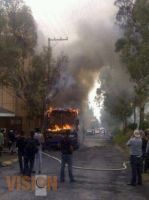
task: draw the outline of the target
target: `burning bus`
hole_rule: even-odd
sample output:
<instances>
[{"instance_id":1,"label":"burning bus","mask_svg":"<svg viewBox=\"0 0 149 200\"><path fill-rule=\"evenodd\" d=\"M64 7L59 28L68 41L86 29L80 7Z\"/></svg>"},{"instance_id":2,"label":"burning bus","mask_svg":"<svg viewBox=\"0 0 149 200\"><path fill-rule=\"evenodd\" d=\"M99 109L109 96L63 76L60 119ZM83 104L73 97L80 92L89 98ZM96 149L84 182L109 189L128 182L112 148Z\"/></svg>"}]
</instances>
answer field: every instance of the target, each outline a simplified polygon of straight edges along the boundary
<instances>
[{"instance_id":1,"label":"burning bus","mask_svg":"<svg viewBox=\"0 0 149 200\"><path fill-rule=\"evenodd\" d=\"M73 147L76 149L79 147L78 137L78 133L79 127L78 129L79 124L78 115L78 109L62 109L58 108L58 109L49 108L47 112L47 142L46 146L49 148L56 147L56 148L59 147L61 141L65 134L69 134L69 136L72 142Z\"/></svg>"}]
</instances>

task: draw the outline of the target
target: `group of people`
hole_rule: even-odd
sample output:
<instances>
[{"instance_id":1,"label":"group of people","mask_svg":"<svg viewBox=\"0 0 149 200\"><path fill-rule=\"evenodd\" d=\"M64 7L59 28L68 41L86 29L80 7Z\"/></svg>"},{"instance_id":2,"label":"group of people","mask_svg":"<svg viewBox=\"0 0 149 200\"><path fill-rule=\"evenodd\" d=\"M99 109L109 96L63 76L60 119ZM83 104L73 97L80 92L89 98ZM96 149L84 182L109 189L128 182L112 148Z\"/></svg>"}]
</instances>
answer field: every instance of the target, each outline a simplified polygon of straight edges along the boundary
<instances>
[{"instance_id":1,"label":"group of people","mask_svg":"<svg viewBox=\"0 0 149 200\"><path fill-rule=\"evenodd\" d=\"M18 135L18 131L14 129L12 129L0 128L0 155L2 155L2 151L4 150L4 147L8 147L8 149L11 154L16 153L16 143Z\"/></svg>"},{"instance_id":2,"label":"group of people","mask_svg":"<svg viewBox=\"0 0 149 200\"><path fill-rule=\"evenodd\" d=\"M38 167L38 171L39 175L41 173L42 163L42 144L44 143L44 139L39 129L36 129L36 131L31 133L29 138L25 138L23 130L22 132L21 132L19 137L18 137L16 145L18 149L18 157L20 169L20 173L29 176L31 176L31 174L36 172L35 168ZM60 181L63 182L65 181L65 169L66 163L68 166L68 170L69 174L70 182L75 182L74 177L72 171L72 162L73 146L69 137L69 135L70 134L66 133L62 140L60 146L62 158L61 156L61 166L60 177ZM35 160L35 165L34 163Z\"/></svg>"},{"instance_id":3,"label":"group of people","mask_svg":"<svg viewBox=\"0 0 149 200\"><path fill-rule=\"evenodd\" d=\"M39 128L34 129L36 130L30 132L30 136L28 137L27 138L24 132L25 131L21 131L9 130L7 136L7 142L6 142L10 153L12 154L17 152L18 154L18 159L19 163L20 173L26 176L31 176L33 172L34 173L41 173L42 165L42 150L44 142L44 138ZM62 160L61 164L60 177L60 181L63 182L65 181L65 169L66 163L68 166L68 170L69 174L70 182L75 182L74 177L72 171L72 162L73 146L69 137L69 132L67 133L66 131L66 133L61 141L60 147L61 153L61 160ZM4 142L5 138L4 140L6 134L3 133L3 129L0 129L0 157L3 150Z\"/></svg>"},{"instance_id":4,"label":"group of people","mask_svg":"<svg viewBox=\"0 0 149 200\"><path fill-rule=\"evenodd\" d=\"M31 174L36 172L37 169L39 174L41 173L42 163L42 145L44 142L44 138L40 131L40 129L36 129L35 131L31 131L30 136L31 137L26 138L23 131L21 131L17 139L16 146L18 149L18 157L20 169L20 173L27 176L31 176Z\"/></svg>"},{"instance_id":5,"label":"group of people","mask_svg":"<svg viewBox=\"0 0 149 200\"><path fill-rule=\"evenodd\" d=\"M130 183L129 184L129 185L134 186L138 185L142 185L142 173L147 173L147 172L149 169L149 132L148 130L145 132L137 130L135 130L131 138L128 140L127 145L130 149L130 161L132 174Z\"/></svg>"}]
</instances>

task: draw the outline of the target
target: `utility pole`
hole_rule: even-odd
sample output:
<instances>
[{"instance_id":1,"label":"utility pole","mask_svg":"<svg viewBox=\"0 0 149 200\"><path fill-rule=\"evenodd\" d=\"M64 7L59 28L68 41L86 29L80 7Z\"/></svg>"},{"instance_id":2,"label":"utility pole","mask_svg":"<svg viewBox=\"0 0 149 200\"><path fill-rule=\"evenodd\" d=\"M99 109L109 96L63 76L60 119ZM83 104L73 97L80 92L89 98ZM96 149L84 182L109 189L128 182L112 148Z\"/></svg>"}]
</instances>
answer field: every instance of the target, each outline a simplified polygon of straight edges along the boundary
<instances>
[{"instance_id":1,"label":"utility pole","mask_svg":"<svg viewBox=\"0 0 149 200\"><path fill-rule=\"evenodd\" d=\"M61 38L57 38L53 37L55 38L48 38L48 71L47 69L48 73L48 84L49 86L50 78L50 66L51 52L51 47L50 49L51 42L58 41L58 42L63 41L68 41L68 37L64 38L60 37Z\"/></svg>"},{"instance_id":2,"label":"utility pole","mask_svg":"<svg viewBox=\"0 0 149 200\"><path fill-rule=\"evenodd\" d=\"M47 116L46 118L45 113L47 111L48 107L48 103L46 98L49 91L50 77L50 64L52 55L51 50L51 42L58 41L58 42L63 41L68 41L68 37L64 38L60 37L61 38L48 38L48 42L47 53L47 75L48 73L47 80L47 87L45 96L44 111L44 115L42 125L42 130L45 131L46 127Z\"/></svg>"}]
</instances>

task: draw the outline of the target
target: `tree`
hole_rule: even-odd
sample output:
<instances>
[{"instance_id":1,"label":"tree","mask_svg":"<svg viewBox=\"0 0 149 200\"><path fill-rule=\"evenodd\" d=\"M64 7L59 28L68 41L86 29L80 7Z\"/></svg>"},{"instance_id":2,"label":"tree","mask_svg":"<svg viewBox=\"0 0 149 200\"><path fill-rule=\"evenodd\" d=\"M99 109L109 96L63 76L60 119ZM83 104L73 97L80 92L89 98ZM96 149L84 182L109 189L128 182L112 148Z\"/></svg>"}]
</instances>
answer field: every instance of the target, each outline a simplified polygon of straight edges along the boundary
<instances>
[{"instance_id":1,"label":"tree","mask_svg":"<svg viewBox=\"0 0 149 200\"><path fill-rule=\"evenodd\" d=\"M26 78L25 75L25 71L28 66L27 65L29 58L33 55L34 49L36 45L37 39L36 26L30 10L27 6L24 5L23 1L19 0L2 0L0 1L1 5L1 18L3 22L0 28L1 32L0 33L0 67L1 75L0 77L2 82L16 88L18 87L18 90L23 88L23 84Z\"/></svg>"},{"instance_id":2,"label":"tree","mask_svg":"<svg viewBox=\"0 0 149 200\"><path fill-rule=\"evenodd\" d=\"M135 87L134 85L136 95L134 105L135 107L138 106L140 110L140 128L141 128L144 121L144 109L145 105L148 101L149 93L149 41L148 27L149 21L149 3L145 0L129 1L131 0L117 0L115 4L118 6L119 10L117 15L117 19L120 25L123 29L124 34L123 38L119 39L116 44L116 51L120 53L121 59L124 64L126 67L130 75L132 80L135 84ZM121 12L121 10L129 10L129 14L126 12Z\"/></svg>"},{"instance_id":3,"label":"tree","mask_svg":"<svg viewBox=\"0 0 149 200\"><path fill-rule=\"evenodd\" d=\"M131 98L130 98L125 91L121 91L121 93L119 93L119 96L116 96L111 94L107 94L105 98L105 104L104 104L109 113L124 124L123 125L124 129L128 128L127 127L127 120L132 114Z\"/></svg>"},{"instance_id":4,"label":"tree","mask_svg":"<svg viewBox=\"0 0 149 200\"><path fill-rule=\"evenodd\" d=\"M100 105L100 103L104 98L104 105L102 113L103 113L101 120L104 124L107 124L103 121L109 121L108 124L112 126L115 125L123 123L123 127L127 129L127 121L128 119L132 114L133 109L132 108L133 91L130 87L131 83L127 84L123 83L122 78L122 76L124 76L123 72L118 69L114 69L109 67L104 67L100 72L100 78L99 76L100 84L100 88L98 88L97 93L96 100ZM126 77L125 79L124 77L125 81L126 82ZM110 123L113 122L113 124Z\"/></svg>"},{"instance_id":5,"label":"tree","mask_svg":"<svg viewBox=\"0 0 149 200\"><path fill-rule=\"evenodd\" d=\"M22 0L0 0L0 61L0 83L6 86L13 88L17 96L23 100L25 104L25 108L28 114L28 119L41 119L41 124L43 121L43 115L45 111L45 105L48 106L57 91L56 84L58 84L61 75L60 75L66 60L66 56L62 55L56 60L52 59L52 57L48 55L51 54L51 50L44 48L41 54L36 54L34 50L37 44L37 37L36 24L33 17L30 9L26 6Z\"/></svg>"},{"instance_id":6,"label":"tree","mask_svg":"<svg viewBox=\"0 0 149 200\"><path fill-rule=\"evenodd\" d=\"M118 23L121 27L125 29L126 27L131 26L132 22L132 17L131 19L132 13L132 11L134 6L135 0L116 0L115 3L114 3L117 8L118 6L118 11L116 17L116 19Z\"/></svg>"}]
</instances>

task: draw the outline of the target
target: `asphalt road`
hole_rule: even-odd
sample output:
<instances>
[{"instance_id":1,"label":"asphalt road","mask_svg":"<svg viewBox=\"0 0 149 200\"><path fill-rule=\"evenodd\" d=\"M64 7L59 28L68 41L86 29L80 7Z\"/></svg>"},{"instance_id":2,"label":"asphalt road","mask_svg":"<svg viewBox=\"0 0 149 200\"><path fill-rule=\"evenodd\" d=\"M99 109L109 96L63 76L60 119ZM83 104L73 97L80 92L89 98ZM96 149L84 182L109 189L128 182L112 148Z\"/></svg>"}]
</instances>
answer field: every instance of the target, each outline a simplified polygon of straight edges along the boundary
<instances>
[{"instance_id":1,"label":"asphalt road","mask_svg":"<svg viewBox=\"0 0 149 200\"><path fill-rule=\"evenodd\" d=\"M65 183L58 183L58 188L57 192L52 191L48 192L47 197L37 197L34 192L30 191L29 192L19 191L8 192L7 186L5 180L5 176L14 176L18 175L18 164L12 165L14 166L4 168L0 168L0 200L32 200L36 199L53 200L133 200L131 199L140 200L148 200L143 194L141 186L134 187L130 186L126 186L129 181L129 169L122 171L94 171L74 170L74 175L77 182L70 184L69 181L68 174ZM85 138L84 145L80 149L74 153L74 164L78 166L84 167L97 168L107 169L116 168L121 168L123 161L128 159L105 137L93 136L88 136ZM60 166L58 162L43 155L43 166L42 173L51 176L55 175L59 177ZM55 151L56 152L50 152L51 155L56 156L60 158L60 153Z\"/></svg>"}]
</instances>

